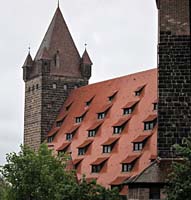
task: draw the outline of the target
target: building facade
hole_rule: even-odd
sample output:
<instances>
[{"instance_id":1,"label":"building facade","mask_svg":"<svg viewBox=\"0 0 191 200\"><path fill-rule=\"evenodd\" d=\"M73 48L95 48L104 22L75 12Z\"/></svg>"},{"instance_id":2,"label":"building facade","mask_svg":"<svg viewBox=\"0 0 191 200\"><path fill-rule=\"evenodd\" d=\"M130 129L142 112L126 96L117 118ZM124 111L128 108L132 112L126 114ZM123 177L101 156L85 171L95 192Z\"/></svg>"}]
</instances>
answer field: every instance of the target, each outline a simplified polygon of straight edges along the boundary
<instances>
[{"instance_id":1,"label":"building facade","mask_svg":"<svg viewBox=\"0 0 191 200\"><path fill-rule=\"evenodd\" d=\"M91 69L92 63L86 50L81 58L79 54L59 7L58 7L37 53L33 61L30 53L29 53L23 66L23 78L25 82L25 103L24 126L24 144L35 149L36 150L43 141L47 138L47 134L51 128L63 104L72 90L88 84L88 81L91 76Z\"/></svg>"},{"instance_id":2,"label":"building facade","mask_svg":"<svg viewBox=\"0 0 191 200\"><path fill-rule=\"evenodd\" d=\"M178 158L173 149L173 144L182 144L182 138L191 136L191 79L190 20L191 4L189 0L157 0L159 19L158 69L154 69L94 84L88 85L88 81L91 76L91 69L92 63L86 50L81 58L78 52L59 8L57 9L52 21L39 49L34 59L28 55L23 67L23 76L25 83L25 117L24 144L36 149L45 139L50 147L57 153L66 152L71 154L73 166L76 170L79 180L85 173L87 180L96 179L98 183L106 187L118 187L122 196L132 200L164 199L163 189L166 182L166 177L172 159Z\"/></svg>"}]
</instances>

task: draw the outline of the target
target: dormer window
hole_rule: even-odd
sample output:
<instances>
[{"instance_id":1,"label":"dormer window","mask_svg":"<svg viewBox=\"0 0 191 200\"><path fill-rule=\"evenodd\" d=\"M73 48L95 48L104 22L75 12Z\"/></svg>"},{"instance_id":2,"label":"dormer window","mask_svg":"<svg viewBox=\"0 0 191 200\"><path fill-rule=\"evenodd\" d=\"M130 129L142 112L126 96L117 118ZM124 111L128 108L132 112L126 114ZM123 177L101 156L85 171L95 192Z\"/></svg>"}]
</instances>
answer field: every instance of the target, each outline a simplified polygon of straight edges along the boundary
<instances>
[{"instance_id":1,"label":"dormer window","mask_svg":"<svg viewBox=\"0 0 191 200\"><path fill-rule=\"evenodd\" d=\"M95 137L96 133L96 132L95 128L94 130L89 130L88 133L88 137Z\"/></svg>"},{"instance_id":2,"label":"dormer window","mask_svg":"<svg viewBox=\"0 0 191 200\"><path fill-rule=\"evenodd\" d=\"M78 166L79 166L83 159L84 158L79 158L74 160L73 159L73 164L75 169L77 170Z\"/></svg>"},{"instance_id":3,"label":"dormer window","mask_svg":"<svg viewBox=\"0 0 191 200\"><path fill-rule=\"evenodd\" d=\"M153 110L156 111L158 110L158 103L153 103Z\"/></svg>"},{"instance_id":4,"label":"dormer window","mask_svg":"<svg viewBox=\"0 0 191 200\"><path fill-rule=\"evenodd\" d=\"M56 127L61 127L61 126L64 122L67 115L65 112L64 114L63 114L57 118L56 123Z\"/></svg>"},{"instance_id":5,"label":"dormer window","mask_svg":"<svg viewBox=\"0 0 191 200\"><path fill-rule=\"evenodd\" d=\"M48 138L47 142L50 143L53 141L54 137L52 136L48 137Z\"/></svg>"},{"instance_id":6,"label":"dormer window","mask_svg":"<svg viewBox=\"0 0 191 200\"><path fill-rule=\"evenodd\" d=\"M90 99L86 102L86 106L89 107L91 105L92 101L94 98L93 96L91 99Z\"/></svg>"},{"instance_id":7,"label":"dormer window","mask_svg":"<svg viewBox=\"0 0 191 200\"><path fill-rule=\"evenodd\" d=\"M86 140L85 142L81 144L78 148L78 155L84 155L87 151L90 145L93 141L94 140Z\"/></svg>"},{"instance_id":8,"label":"dormer window","mask_svg":"<svg viewBox=\"0 0 191 200\"><path fill-rule=\"evenodd\" d=\"M108 99L111 103L113 101L118 91L116 91L108 97Z\"/></svg>"},{"instance_id":9,"label":"dormer window","mask_svg":"<svg viewBox=\"0 0 191 200\"><path fill-rule=\"evenodd\" d=\"M88 131L88 137L95 137L96 134L99 129L100 125L101 127L102 122L98 121L100 122L96 122L90 127L89 128L87 131Z\"/></svg>"},{"instance_id":10,"label":"dormer window","mask_svg":"<svg viewBox=\"0 0 191 200\"><path fill-rule=\"evenodd\" d=\"M86 148L79 148L78 151L78 155L84 155L86 152Z\"/></svg>"},{"instance_id":11,"label":"dormer window","mask_svg":"<svg viewBox=\"0 0 191 200\"><path fill-rule=\"evenodd\" d=\"M131 102L128 102L123 108L123 115L127 115L131 114L134 110L139 101L135 101Z\"/></svg>"},{"instance_id":12,"label":"dormer window","mask_svg":"<svg viewBox=\"0 0 191 200\"><path fill-rule=\"evenodd\" d=\"M126 108L122 109L124 110L123 114L126 115L130 114L134 111L133 110L132 108Z\"/></svg>"},{"instance_id":13,"label":"dormer window","mask_svg":"<svg viewBox=\"0 0 191 200\"><path fill-rule=\"evenodd\" d=\"M60 121L58 121L56 122L56 126L58 127L62 127L61 126L64 121L64 119Z\"/></svg>"},{"instance_id":14,"label":"dormer window","mask_svg":"<svg viewBox=\"0 0 191 200\"><path fill-rule=\"evenodd\" d=\"M100 112L97 113L97 118L100 119L104 119L106 116L108 112L112 105L113 104L109 104L104 106L103 106L101 110L100 108Z\"/></svg>"},{"instance_id":15,"label":"dormer window","mask_svg":"<svg viewBox=\"0 0 191 200\"><path fill-rule=\"evenodd\" d=\"M124 128L123 126L115 126L117 127L113 127L114 131L113 133L116 134L118 134L122 132Z\"/></svg>"},{"instance_id":16,"label":"dormer window","mask_svg":"<svg viewBox=\"0 0 191 200\"><path fill-rule=\"evenodd\" d=\"M92 173L99 173L101 170L102 166L100 165L92 165Z\"/></svg>"},{"instance_id":17,"label":"dormer window","mask_svg":"<svg viewBox=\"0 0 191 200\"><path fill-rule=\"evenodd\" d=\"M124 129L126 125L130 118L130 117L126 118L123 118L118 121L118 122L113 125L113 133L116 134L120 134Z\"/></svg>"},{"instance_id":18,"label":"dormer window","mask_svg":"<svg viewBox=\"0 0 191 200\"><path fill-rule=\"evenodd\" d=\"M73 134L71 133L67 133L66 136L66 140L68 141L72 140L73 136Z\"/></svg>"},{"instance_id":19,"label":"dormer window","mask_svg":"<svg viewBox=\"0 0 191 200\"><path fill-rule=\"evenodd\" d=\"M103 153L110 153L112 150L112 146L110 145L104 145L103 148Z\"/></svg>"},{"instance_id":20,"label":"dormer window","mask_svg":"<svg viewBox=\"0 0 191 200\"><path fill-rule=\"evenodd\" d=\"M81 123L83 120L83 116L79 117L76 117L76 123Z\"/></svg>"},{"instance_id":21,"label":"dormer window","mask_svg":"<svg viewBox=\"0 0 191 200\"><path fill-rule=\"evenodd\" d=\"M132 170L133 166L132 164L124 163L122 165L122 172L130 172Z\"/></svg>"},{"instance_id":22,"label":"dormer window","mask_svg":"<svg viewBox=\"0 0 191 200\"><path fill-rule=\"evenodd\" d=\"M103 153L111 153L111 152L113 149L115 145L115 144L119 138L109 138L106 142L102 144L103 148Z\"/></svg>"},{"instance_id":23,"label":"dormer window","mask_svg":"<svg viewBox=\"0 0 191 200\"><path fill-rule=\"evenodd\" d=\"M133 150L136 151L141 151L144 147L147 140L151 135L152 134L148 134L146 135L140 135L135 139L134 139L132 143L133 143Z\"/></svg>"},{"instance_id":24,"label":"dormer window","mask_svg":"<svg viewBox=\"0 0 191 200\"><path fill-rule=\"evenodd\" d=\"M66 142L62 144L57 150L59 154L62 153L66 153L71 143L70 142Z\"/></svg>"},{"instance_id":25,"label":"dormer window","mask_svg":"<svg viewBox=\"0 0 191 200\"><path fill-rule=\"evenodd\" d=\"M145 86L146 85L139 87L135 90L135 96L140 96Z\"/></svg>"},{"instance_id":26,"label":"dormer window","mask_svg":"<svg viewBox=\"0 0 191 200\"><path fill-rule=\"evenodd\" d=\"M103 158L105 157L101 158L98 158L91 164L92 168L91 172L92 170L92 173L99 173L102 169L105 163L108 159L108 157Z\"/></svg>"},{"instance_id":27,"label":"dormer window","mask_svg":"<svg viewBox=\"0 0 191 200\"><path fill-rule=\"evenodd\" d=\"M70 108L73 102L72 102L66 105L66 110L67 112Z\"/></svg>"},{"instance_id":28,"label":"dormer window","mask_svg":"<svg viewBox=\"0 0 191 200\"><path fill-rule=\"evenodd\" d=\"M134 143L133 146L133 150L136 151L141 151L143 148L143 143L141 142L139 143Z\"/></svg>"},{"instance_id":29,"label":"dormer window","mask_svg":"<svg viewBox=\"0 0 191 200\"><path fill-rule=\"evenodd\" d=\"M133 156L128 156L126 159L121 162L122 166L122 172L128 172L132 171L133 168L137 159L138 159L140 155L131 155Z\"/></svg>"},{"instance_id":30,"label":"dormer window","mask_svg":"<svg viewBox=\"0 0 191 200\"><path fill-rule=\"evenodd\" d=\"M152 122L145 122L144 125L144 130L152 130L154 127L154 121L150 121Z\"/></svg>"},{"instance_id":31,"label":"dormer window","mask_svg":"<svg viewBox=\"0 0 191 200\"><path fill-rule=\"evenodd\" d=\"M54 138L59 130L59 128L57 127L55 128L53 128L48 134L47 142L50 143L54 140Z\"/></svg>"},{"instance_id":32,"label":"dormer window","mask_svg":"<svg viewBox=\"0 0 191 200\"><path fill-rule=\"evenodd\" d=\"M101 112L103 113L98 113L98 119L104 119L106 115L106 112Z\"/></svg>"},{"instance_id":33,"label":"dormer window","mask_svg":"<svg viewBox=\"0 0 191 200\"><path fill-rule=\"evenodd\" d=\"M79 125L77 126L75 126L70 129L66 134L66 139L67 141L71 141L76 133L79 127Z\"/></svg>"},{"instance_id":34,"label":"dormer window","mask_svg":"<svg viewBox=\"0 0 191 200\"><path fill-rule=\"evenodd\" d=\"M144 130L148 131L146 130L152 130L155 126L157 122L157 116L155 115L151 115L146 119L144 121Z\"/></svg>"},{"instance_id":35,"label":"dormer window","mask_svg":"<svg viewBox=\"0 0 191 200\"><path fill-rule=\"evenodd\" d=\"M87 110L85 111L79 116L75 118L75 122L77 123L81 123L83 120L87 112Z\"/></svg>"}]
</instances>

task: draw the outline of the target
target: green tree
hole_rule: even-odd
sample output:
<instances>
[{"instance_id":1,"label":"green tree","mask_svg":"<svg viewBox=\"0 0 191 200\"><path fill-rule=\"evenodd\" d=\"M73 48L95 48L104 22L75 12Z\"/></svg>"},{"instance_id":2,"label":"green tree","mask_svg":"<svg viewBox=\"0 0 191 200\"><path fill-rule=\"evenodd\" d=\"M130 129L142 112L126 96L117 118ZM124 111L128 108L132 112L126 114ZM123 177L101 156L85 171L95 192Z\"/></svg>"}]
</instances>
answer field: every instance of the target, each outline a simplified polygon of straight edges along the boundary
<instances>
[{"instance_id":1,"label":"green tree","mask_svg":"<svg viewBox=\"0 0 191 200\"><path fill-rule=\"evenodd\" d=\"M183 159L182 161L174 162L172 168L172 172L169 176L169 178L168 185L166 189L167 193L167 199L170 200L191 200L191 139L186 140L185 138L184 143L182 146L178 145L175 146L177 152Z\"/></svg>"},{"instance_id":2,"label":"green tree","mask_svg":"<svg viewBox=\"0 0 191 200\"><path fill-rule=\"evenodd\" d=\"M10 186L6 183L1 174L0 175L0 199L2 200L6 200L7 198L7 194L9 187Z\"/></svg>"},{"instance_id":3,"label":"green tree","mask_svg":"<svg viewBox=\"0 0 191 200\"><path fill-rule=\"evenodd\" d=\"M21 151L17 154L13 153L7 155L7 164L4 165L1 171L6 181L10 183L10 187L8 191L8 200L77 200L104 200L108 199L113 200L117 200L118 196L117 192L113 190L109 190L99 185L98 186L95 182L87 183L84 178L79 184L77 181L74 171L70 171L66 169L66 165L68 161L69 157L65 155L61 155L56 157L52 155L52 153L45 144L42 144L38 152L34 152L34 151L30 149L25 147L21 147Z\"/></svg>"}]
</instances>

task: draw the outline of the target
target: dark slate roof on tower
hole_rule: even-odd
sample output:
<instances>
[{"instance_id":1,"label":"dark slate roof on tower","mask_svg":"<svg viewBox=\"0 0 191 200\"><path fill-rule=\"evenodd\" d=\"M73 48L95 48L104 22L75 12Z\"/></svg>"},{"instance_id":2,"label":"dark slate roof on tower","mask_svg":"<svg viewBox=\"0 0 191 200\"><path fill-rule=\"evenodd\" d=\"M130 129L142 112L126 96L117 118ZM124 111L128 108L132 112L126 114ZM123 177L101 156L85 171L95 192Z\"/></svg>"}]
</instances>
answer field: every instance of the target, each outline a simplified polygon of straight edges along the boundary
<instances>
[{"instance_id":1,"label":"dark slate roof on tower","mask_svg":"<svg viewBox=\"0 0 191 200\"><path fill-rule=\"evenodd\" d=\"M35 57L35 61L42 59L42 57L45 47L46 49L46 54L48 54L49 55L51 59L55 59L56 54L59 52L59 59L60 67L59 71L53 72L62 75L77 77L81 77L80 70L79 72L80 60L81 58L73 40L67 25L65 21L61 12L60 8L58 7L56 11L48 29L46 33L38 51Z\"/></svg>"},{"instance_id":2,"label":"dark slate roof on tower","mask_svg":"<svg viewBox=\"0 0 191 200\"><path fill-rule=\"evenodd\" d=\"M32 58L30 54L30 52L29 52L23 65L23 67L26 66L32 66L33 62Z\"/></svg>"},{"instance_id":3,"label":"dark slate roof on tower","mask_svg":"<svg viewBox=\"0 0 191 200\"><path fill-rule=\"evenodd\" d=\"M93 64L86 49L85 50L82 56L82 63L85 64L92 65Z\"/></svg>"}]
</instances>

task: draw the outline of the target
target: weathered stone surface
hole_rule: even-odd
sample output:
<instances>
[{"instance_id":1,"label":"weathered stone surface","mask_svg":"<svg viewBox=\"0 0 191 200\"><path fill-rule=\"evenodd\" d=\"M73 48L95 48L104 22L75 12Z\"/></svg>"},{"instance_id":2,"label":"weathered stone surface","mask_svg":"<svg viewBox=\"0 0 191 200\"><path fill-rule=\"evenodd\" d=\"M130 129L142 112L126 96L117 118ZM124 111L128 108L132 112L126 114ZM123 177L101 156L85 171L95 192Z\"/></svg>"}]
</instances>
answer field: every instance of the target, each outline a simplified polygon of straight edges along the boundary
<instances>
[{"instance_id":1,"label":"weathered stone surface","mask_svg":"<svg viewBox=\"0 0 191 200\"><path fill-rule=\"evenodd\" d=\"M159 42L158 57L159 61L158 68L159 72L158 81L159 96L158 119L158 152L160 157L167 158L176 157L175 153L172 147L175 143L181 144L182 138L191 136L191 51L190 47L191 43L190 36L190 9L189 0L158 0L159 12Z\"/></svg>"}]
</instances>

